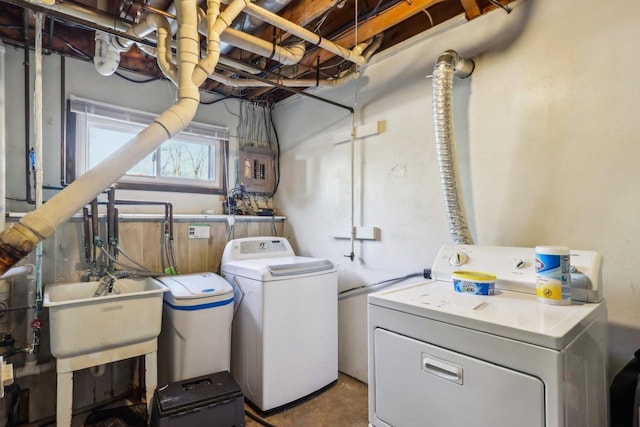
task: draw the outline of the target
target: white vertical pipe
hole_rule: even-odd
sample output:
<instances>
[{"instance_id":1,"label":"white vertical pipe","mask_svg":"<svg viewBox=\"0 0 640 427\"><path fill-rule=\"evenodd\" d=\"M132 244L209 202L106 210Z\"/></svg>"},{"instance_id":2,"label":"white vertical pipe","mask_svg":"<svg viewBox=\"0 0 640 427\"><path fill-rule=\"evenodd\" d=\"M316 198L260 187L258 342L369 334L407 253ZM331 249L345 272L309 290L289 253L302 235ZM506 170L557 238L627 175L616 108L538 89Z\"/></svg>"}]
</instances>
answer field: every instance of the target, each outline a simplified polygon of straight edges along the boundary
<instances>
[{"instance_id":1,"label":"white vertical pipe","mask_svg":"<svg viewBox=\"0 0 640 427\"><path fill-rule=\"evenodd\" d=\"M6 102L5 79L5 54L6 50L1 40L0 43L0 232L5 228L6 202L6 125L5 114Z\"/></svg>"}]
</instances>

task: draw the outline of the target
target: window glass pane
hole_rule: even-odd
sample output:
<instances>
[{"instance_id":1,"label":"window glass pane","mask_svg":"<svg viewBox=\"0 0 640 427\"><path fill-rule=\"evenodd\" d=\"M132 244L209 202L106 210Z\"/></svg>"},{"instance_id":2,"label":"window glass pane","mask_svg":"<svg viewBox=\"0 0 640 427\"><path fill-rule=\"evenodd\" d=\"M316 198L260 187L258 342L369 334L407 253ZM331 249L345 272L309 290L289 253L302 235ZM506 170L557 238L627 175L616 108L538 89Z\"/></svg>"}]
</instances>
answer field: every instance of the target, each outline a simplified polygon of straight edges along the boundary
<instances>
[{"instance_id":1,"label":"window glass pane","mask_svg":"<svg viewBox=\"0 0 640 427\"><path fill-rule=\"evenodd\" d=\"M174 139L166 142L161 146L161 151L160 155L161 163L161 176L207 180L213 175L211 170L211 146L203 144L185 142Z\"/></svg>"},{"instance_id":2,"label":"window glass pane","mask_svg":"<svg viewBox=\"0 0 640 427\"><path fill-rule=\"evenodd\" d=\"M137 133L118 130L93 125L89 127L89 139L88 143L89 147L89 169L92 168L131 140ZM155 176L155 153L152 153L131 169L127 174L141 176Z\"/></svg>"}]
</instances>

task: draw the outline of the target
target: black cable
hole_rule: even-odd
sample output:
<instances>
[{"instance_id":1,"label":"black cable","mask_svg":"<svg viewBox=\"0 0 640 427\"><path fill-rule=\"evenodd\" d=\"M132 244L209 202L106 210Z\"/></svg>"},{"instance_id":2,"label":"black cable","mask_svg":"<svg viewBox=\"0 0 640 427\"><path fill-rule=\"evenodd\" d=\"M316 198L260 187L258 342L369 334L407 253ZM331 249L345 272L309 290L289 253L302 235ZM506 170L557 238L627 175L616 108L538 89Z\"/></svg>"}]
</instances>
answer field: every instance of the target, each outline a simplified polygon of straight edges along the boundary
<instances>
[{"instance_id":1,"label":"black cable","mask_svg":"<svg viewBox=\"0 0 640 427\"><path fill-rule=\"evenodd\" d=\"M338 295L340 295L361 289L365 289L373 287L387 283L393 284L415 277L425 277L423 272L418 273L413 273L400 277L385 280L371 284L367 285L363 285L355 287L345 290L339 292Z\"/></svg>"},{"instance_id":2,"label":"black cable","mask_svg":"<svg viewBox=\"0 0 640 427\"><path fill-rule=\"evenodd\" d=\"M260 417L245 409L245 414L255 421L264 426L269 427L276 427L275 425L270 423L266 420Z\"/></svg>"},{"instance_id":3,"label":"black cable","mask_svg":"<svg viewBox=\"0 0 640 427\"><path fill-rule=\"evenodd\" d=\"M273 117L273 108L271 108L269 112L269 116L274 134L276 143L276 181L273 192L272 191L271 198L275 195L278 189L280 180L280 148L279 137L275 125Z\"/></svg>"},{"instance_id":4,"label":"black cable","mask_svg":"<svg viewBox=\"0 0 640 427\"><path fill-rule=\"evenodd\" d=\"M121 78L130 82L138 84L142 84L151 82L164 79L162 78L164 77L153 77L143 80L137 80L126 76L117 71L114 74Z\"/></svg>"}]
</instances>

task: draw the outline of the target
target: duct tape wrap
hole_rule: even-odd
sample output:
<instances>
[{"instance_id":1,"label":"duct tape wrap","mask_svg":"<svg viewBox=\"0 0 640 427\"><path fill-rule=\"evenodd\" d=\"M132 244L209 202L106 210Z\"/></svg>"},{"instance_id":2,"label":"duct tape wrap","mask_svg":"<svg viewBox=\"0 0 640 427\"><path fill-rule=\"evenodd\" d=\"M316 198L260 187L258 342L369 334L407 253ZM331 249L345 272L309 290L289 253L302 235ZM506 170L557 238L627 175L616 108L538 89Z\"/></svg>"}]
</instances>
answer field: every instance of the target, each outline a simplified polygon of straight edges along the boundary
<instances>
[{"instance_id":1,"label":"duct tape wrap","mask_svg":"<svg viewBox=\"0 0 640 427\"><path fill-rule=\"evenodd\" d=\"M496 275L488 273L472 271L454 271L452 274L454 289L457 292L474 294L475 295L494 295L494 288L496 279Z\"/></svg>"}]
</instances>

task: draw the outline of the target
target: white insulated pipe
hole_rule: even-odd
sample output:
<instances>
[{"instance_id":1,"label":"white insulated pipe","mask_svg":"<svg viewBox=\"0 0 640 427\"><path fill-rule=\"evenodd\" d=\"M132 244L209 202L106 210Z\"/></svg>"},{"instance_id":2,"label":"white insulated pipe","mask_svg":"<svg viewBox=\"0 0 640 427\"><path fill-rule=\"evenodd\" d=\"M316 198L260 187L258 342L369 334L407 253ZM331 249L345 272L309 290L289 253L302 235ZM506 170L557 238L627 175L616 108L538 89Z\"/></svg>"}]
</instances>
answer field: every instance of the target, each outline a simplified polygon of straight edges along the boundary
<instances>
[{"instance_id":1,"label":"white insulated pipe","mask_svg":"<svg viewBox=\"0 0 640 427\"><path fill-rule=\"evenodd\" d=\"M244 12L274 26L284 30L306 41L358 65L364 65L366 61L362 54L367 45L360 44L350 50L342 47L326 39L275 14L252 3L248 3Z\"/></svg>"},{"instance_id":2,"label":"white insulated pipe","mask_svg":"<svg viewBox=\"0 0 640 427\"><path fill-rule=\"evenodd\" d=\"M35 266L32 264L25 264L25 265L14 267L9 270L0 276L0 280L5 280L10 279L16 277L32 274L35 270Z\"/></svg>"},{"instance_id":3,"label":"white insulated pipe","mask_svg":"<svg viewBox=\"0 0 640 427\"><path fill-rule=\"evenodd\" d=\"M303 57L305 53L305 46L303 42L297 44L290 47L284 47L240 31L228 27L220 37L223 42L264 57L275 60L284 65L293 65L298 63Z\"/></svg>"},{"instance_id":4,"label":"white insulated pipe","mask_svg":"<svg viewBox=\"0 0 640 427\"><path fill-rule=\"evenodd\" d=\"M277 86L310 88L311 87L333 87L340 86L350 81L355 80L360 76L359 71L353 71L347 68L336 78L315 80L317 79L289 79L285 78L269 79L244 79L234 78L218 73L214 73L209 76L213 80L230 87L239 87L243 88L250 87L266 87ZM362 44L368 46L364 49L363 56L367 63L370 58L380 47L383 39L382 35L378 35ZM230 29L223 33L226 34Z\"/></svg>"},{"instance_id":5,"label":"white insulated pipe","mask_svg":"<svg viewBox=\"0 0 640 427\"><path fill-rule=\"evenodd\" d=\"M199 87L214 70L219 54L219 35L242 10L246 4L246 0L236 0L218 17L219 0L209 0L208 5L209 31L208 38L207 57L199 61L199 44L197 6L195 0L182 0L175 3L178 14L177 56L178 102L158 117L146 128L120 149L51 198L46 204L24 216L12 227L4 230L0 235L0 274L4 272L21 259L33 251L38 242L51 236L57 227L67 220L141 160L183 129L190 123L196 112L199 102Z\"/></svg>"}]
</instances>

